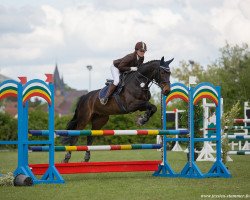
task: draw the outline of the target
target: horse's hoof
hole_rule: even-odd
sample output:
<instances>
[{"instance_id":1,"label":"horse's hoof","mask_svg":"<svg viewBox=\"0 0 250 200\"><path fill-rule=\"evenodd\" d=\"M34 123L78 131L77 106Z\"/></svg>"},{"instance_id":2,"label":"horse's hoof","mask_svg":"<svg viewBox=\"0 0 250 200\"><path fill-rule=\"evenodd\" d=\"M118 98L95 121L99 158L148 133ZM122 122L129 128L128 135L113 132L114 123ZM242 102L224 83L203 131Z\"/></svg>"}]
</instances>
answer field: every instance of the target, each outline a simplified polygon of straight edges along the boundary
<instances>
[{"instance_id":1,"label":"horse's hoof","mask_svg":"<svg viewBox=\"0 0 250 200\"><path fill-rule=\"evenodd\" d=\"M90 160L90 152L86 152L85 156L84 157L84 161L87 162Z\"/></svg>"},{"instance_id":2,"label":"horse's hoof","mask_svg":"<svg viewBox=\"0 0 250 200\"><path fill-rule=\"evenodd\" d=\"M63 163L68 163L70 161L68 159L64 159L60 162Z\"/></svg>"},{"instance_id":3,"label":"horse's hoof","mask_svg":"<svg viewBox=\"0 0 250 200\"><path fill-rule=\"evenodd\" d=\"M90 161L85 159L83 160L79 161L82 163L84 163Z\"/></svg>"},{"instance_id":4,"label":"horse's hoof","mask_svg":"<svg viewBox=\"0 0 250 200\"><path fill-rule=\"evenodd\" d=\"M146 123L146 119L143 117L139 117L137 120L137 125L141 126L145 124Z\"/></svg>"},{"instance_id":5,"label":"horse's hoof","mask_svg":"<svg viewBox=\"0 0 250 200\"><path fill-rule=\"evenodd\" d=\"M142 123L137 121L137 123L135 123L139 126L142 126L143 124Z\"/></svg>"}]
</instances>

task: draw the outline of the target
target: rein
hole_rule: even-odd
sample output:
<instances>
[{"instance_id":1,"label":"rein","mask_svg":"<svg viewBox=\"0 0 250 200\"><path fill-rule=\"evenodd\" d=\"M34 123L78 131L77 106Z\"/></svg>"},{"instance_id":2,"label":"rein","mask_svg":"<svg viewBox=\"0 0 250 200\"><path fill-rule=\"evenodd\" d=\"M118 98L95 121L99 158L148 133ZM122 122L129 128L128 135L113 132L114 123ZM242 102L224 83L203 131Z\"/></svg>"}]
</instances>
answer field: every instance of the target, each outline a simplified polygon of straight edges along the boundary
<instances>
[{"instance_id":1,"label":"rein","mask_svg":"<svg viewBox=\"0 0 250 200\"><path fill-rule=\"evenodd\" d=\"M160 81L160 70L161 66L159 67L158 67L153 76L153 77L157 77L157 79L153 78L154 79L151 79L147 77L138 71L136 72L140 75L143 76L146 80L145 86L146 85L149 83L150 83L152 84L148 86L147 89L144 90L149 90L152 85L155 84L159 87L161 88L161 86L163 83L167 83L170 84L170 81ZM144 82L140 82L140 80L137 75L136 78L140 84ZM159 82L161 83L158 83Z\"/></svg>"},{"instance_id":2,"label":"rein","mask_svg":"<svg viewBox=\"0 0 250 200\"><path fill-rule=\"evenodd\" d=\"M162 88L162 84L165 83L171 84L170 83L170 81L161 81L160 78L160 68L163 68L165 70L163 67L159 66L158 68L157 66L157 70L154 70L153 77L152 79L148 77L142 73L138 71L137 71L134 73L132 72L131 76L129 76L131 72L132 71L126 72L124 74L126 73L124 80L124 84L128 83L131 79L135 78L139 83L139 85L142 90L146 90L148 91L153 84L155 84L159 87ZM143 77L141 78L137 77L139 76Z\"/></svg>"}]
</instances>

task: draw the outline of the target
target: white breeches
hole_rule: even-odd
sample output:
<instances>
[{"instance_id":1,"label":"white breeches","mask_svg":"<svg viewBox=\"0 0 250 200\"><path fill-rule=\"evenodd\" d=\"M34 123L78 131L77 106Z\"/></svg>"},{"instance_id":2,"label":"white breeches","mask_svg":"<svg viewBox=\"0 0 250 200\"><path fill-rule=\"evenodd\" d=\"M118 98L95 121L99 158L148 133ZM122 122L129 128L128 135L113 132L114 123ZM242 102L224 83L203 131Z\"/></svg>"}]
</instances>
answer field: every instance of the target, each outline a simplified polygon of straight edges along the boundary
<instances>
[{"instance_id":1,"label":"white breeches","mask_svg":"<svg viewBox=\"0 0 250 200\"><path fill-rule=\"evenodd\" d=\"M117 67L116 69L116 67L112 65L111 68L111 73L114 81L113 84L117 86L119 82L120 73L118 69Z\"/></svg>"}]
</instances>

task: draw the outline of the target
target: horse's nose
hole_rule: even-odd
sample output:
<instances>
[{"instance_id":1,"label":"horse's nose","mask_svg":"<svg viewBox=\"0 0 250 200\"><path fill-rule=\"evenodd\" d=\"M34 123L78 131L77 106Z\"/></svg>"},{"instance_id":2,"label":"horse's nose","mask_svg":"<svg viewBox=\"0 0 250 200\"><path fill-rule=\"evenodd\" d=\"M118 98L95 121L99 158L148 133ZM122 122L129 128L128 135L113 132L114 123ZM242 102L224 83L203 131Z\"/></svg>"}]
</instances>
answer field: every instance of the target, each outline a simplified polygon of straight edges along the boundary
<instances>
[{"instance_id":1,"label":"horse's nose","mask_svg":"<svg viewBox=\"0 0 250 200\"><path fill-rule=\"evenodd\" d=\"M170 89L170 85L165 85L162 90L162 94L167 95L169 94L171 90Z\"/></svg>"}]
</instances>

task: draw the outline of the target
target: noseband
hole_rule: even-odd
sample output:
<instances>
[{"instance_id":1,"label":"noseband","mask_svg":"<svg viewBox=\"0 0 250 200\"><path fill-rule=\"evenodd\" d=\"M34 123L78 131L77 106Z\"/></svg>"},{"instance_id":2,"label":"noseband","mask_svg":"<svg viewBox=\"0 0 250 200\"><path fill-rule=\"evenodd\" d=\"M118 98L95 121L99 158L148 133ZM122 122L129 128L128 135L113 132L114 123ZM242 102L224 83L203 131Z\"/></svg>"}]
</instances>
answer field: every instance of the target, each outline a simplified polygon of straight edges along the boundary
<instances>
[{"instance_id":1,"label":"noseband","mask_svg":"<svg viewBox=\"0 0 250 200\"><path fill-rule=\"evenodd\" d=\"M152 79L151 79L147 77L138 71L136 72L144 78L146 79L145 85L151 82L153 83L150 86L147 87L150 88L154 82L154 84L155 84L161 88L163 88L164 83L169 84L170 86L170 81L161 81L160 76L160 70L161 68L167 72L170 73L169 67L168 69L167 69L161 66L160 67L159 66L155 72L154 71L153 77L157 77ZM143 83L138 77L137 75L136 78L140 84Z\"/></svg>"}]
</instances>

